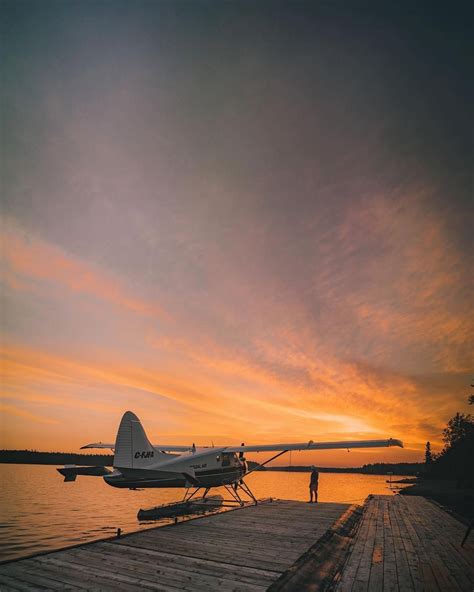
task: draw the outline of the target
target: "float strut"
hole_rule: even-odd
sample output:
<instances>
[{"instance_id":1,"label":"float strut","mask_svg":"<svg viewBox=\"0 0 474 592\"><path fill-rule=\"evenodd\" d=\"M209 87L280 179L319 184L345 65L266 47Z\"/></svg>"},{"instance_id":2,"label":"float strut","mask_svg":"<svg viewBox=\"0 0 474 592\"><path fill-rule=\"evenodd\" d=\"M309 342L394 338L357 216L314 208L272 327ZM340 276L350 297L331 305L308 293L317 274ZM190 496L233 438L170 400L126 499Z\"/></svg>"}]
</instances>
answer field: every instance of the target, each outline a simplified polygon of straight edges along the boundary
<instances>
[{"instance_id":1,"label":"float strut","mask_svg":"<svg viewBox=\"0 0 474 592\"><path fill-rule=\"evenodd\" d=\"M184 502L189 502L196 494L201 488L202 487L197 487L189 496L189 489L191 488L187 488L183 499Z\"/></svg>"}]
</instances>

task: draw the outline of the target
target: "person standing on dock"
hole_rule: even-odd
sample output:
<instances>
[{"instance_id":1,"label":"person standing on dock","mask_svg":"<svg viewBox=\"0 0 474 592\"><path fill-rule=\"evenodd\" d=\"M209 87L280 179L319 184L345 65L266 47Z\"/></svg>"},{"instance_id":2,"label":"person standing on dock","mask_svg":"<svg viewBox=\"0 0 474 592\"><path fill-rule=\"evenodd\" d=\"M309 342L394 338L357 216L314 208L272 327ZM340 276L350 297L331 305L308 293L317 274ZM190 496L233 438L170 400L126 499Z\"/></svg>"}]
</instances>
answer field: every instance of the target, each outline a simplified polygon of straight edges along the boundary
<instances>
[{"instance_id":1,"label":"person standing on dock","mask_svg":"<svg viewBox=\"0 0 474 592\"><path fill-rule=\"evenodd\" d=\"M319 478L319 474L314 464L311 468L311 474L309 487L310 493L310 499L309 503L313 503L313 493L314 495L314 503L318 503L318 492Z\"/></svg>"}]
</instances>

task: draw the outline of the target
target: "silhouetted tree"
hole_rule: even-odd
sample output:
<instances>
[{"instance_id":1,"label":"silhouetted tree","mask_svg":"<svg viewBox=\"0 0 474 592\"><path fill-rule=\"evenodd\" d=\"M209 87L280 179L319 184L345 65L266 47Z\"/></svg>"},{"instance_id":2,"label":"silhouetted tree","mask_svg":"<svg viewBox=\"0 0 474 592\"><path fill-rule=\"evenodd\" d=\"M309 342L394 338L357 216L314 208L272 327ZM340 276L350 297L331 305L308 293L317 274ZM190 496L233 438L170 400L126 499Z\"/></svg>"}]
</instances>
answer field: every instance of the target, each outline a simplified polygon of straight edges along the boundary
<instances>
[{"instance_id":1,"label":"silhouetted tree","mask_svg":"<svg viewBox=\"0 0 474 592\"><path fill-rule=\"evenodd\" d=\"M428 473L430 477L438 477L452 479L456 480L458 487L468 488L472 488L474 483L474 464L471 462L474 457L474 419L472 415L458 412L454 417L449 420L447 426L443 431L443 438L445 445L441 453L434 458Z\"/></svg>"},{"instance_id":2,"label":"silhouetted tree","mask_svg":"<svg viewBox=\"0 0 474 592\"><path fill-rule=\"evenodd\" d=\"M425 453L425 473L428 477L456 479L458 487L474 488L474 464L472 460L474 456L474 415L457 412L448 422L443 432L444 447L441 453L433 455L427 441ZM474 394L471 394L468 399L469 405L474 404Z\"/></svg>"},{"instance_id":3,"label":"silhouetted tree","mask_svg":"<svg viewBox=\"0 0 474 592\"><path fill-rule=\"evenodd\" d=\"M426 466L429 466L431 463L433 459L432 458L431 445L429 441L426 442L425 453L425 462Z\"/></svg>"},{"instance_id":4,"label":"silhouetted tree","mask_svg":"<svg viewBox=\"0 0 474 592\"><path fill-rule=\"evenodd\" d=\"M454 417L449 420L447 426L443 431L443 440L445 443L445 451L451 448L459 442L467 438L470 434L474 432L474 418L469 414L458 413Z\"/></svg>"}]
</instances>

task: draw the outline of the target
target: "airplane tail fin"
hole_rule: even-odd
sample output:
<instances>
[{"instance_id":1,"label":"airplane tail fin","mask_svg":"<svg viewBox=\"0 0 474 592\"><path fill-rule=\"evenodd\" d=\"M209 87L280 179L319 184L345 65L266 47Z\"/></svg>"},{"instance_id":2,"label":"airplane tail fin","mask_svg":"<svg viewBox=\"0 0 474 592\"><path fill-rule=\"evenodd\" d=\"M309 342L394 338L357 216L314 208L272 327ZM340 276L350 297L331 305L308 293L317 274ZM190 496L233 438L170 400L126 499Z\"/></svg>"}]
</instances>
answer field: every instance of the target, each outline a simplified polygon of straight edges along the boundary
<instances>
[{"instance_id":1,"label":"airplane tail fin","mask_svg":"<svg viewBox=\"0 0 474 592\"><path fill-rule=\"evenodd\" d=\"M167 458L167 455L155 449L148 439L140 421L134 413L127 411L122 418L118 431L115 444L114 467L119 468L130 468L137 469L144 468L155 463L163 458Z\"/></svg>"}]
</instances>

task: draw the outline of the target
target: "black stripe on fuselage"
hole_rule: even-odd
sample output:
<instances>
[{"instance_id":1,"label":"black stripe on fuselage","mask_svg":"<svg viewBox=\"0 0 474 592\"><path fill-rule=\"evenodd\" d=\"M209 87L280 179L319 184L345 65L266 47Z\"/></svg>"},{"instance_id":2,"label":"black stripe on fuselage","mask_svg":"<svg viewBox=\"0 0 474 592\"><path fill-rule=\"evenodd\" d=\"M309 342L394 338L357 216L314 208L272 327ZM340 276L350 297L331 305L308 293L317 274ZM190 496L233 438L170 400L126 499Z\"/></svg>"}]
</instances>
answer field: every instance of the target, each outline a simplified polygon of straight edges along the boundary
<instances>
[{"instance_id":1,"label":"black stripe on fuselage","mask_svg":"<svg viewBox=\"0 0 474 592\"><path fill-rule=\"evenodd\" d=\"M217 469L213 469L202 471L197 471L195 472L196 478L205 477L203 476L209 475L220 474L218 475L229 473L237 472L241 470L240 467L227 467L229 468L224 468L216 470Z\"/></svg>"},{"instance_id":2,"label":"black stripe on fuselage","mask_svg":"<svg viewBox=\"0 0 474 592\"><path fill-rule=\"evenodd\" d=\"M120 488L181 488L187 486L187 481L185 477L157 478L141 478L135 479L128 477L107 475L103 478L109 485ZM213 470L202 471L194 474L201 487L216 487L232 483L243 476L244 473L242 467L230 467L218 471Z\"/></svg>"}]
</instances>

